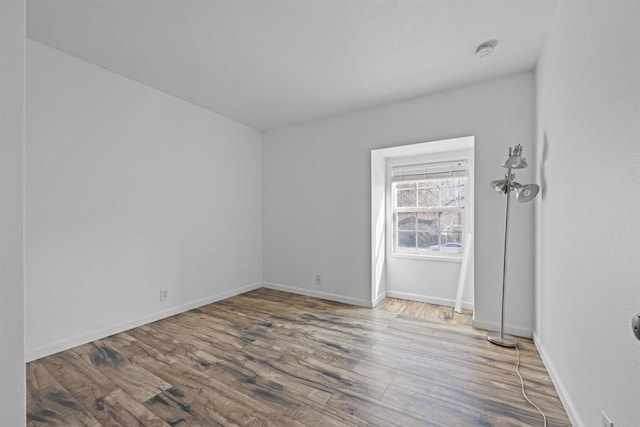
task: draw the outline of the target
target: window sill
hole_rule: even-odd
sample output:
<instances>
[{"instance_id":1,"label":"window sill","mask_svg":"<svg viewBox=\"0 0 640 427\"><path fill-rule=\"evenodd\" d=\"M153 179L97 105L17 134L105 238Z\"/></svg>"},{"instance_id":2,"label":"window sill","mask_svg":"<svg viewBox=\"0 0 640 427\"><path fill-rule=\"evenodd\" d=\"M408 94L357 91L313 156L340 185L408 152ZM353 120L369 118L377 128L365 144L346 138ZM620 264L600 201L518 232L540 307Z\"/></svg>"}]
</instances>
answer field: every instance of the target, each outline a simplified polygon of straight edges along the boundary
<instances>
[{"instance_id":1,"label":"window sill","mask_svg":"<svg viewBox=\"0 0 640 427\"><path fill-rule=\"evenodd\" d=\"M462 256L440 255L427 255L403 253L394 253L386 255L390 258L411 259L425 261L436 261L451 262L462 263Z\"/></svg>"}]
</instances>

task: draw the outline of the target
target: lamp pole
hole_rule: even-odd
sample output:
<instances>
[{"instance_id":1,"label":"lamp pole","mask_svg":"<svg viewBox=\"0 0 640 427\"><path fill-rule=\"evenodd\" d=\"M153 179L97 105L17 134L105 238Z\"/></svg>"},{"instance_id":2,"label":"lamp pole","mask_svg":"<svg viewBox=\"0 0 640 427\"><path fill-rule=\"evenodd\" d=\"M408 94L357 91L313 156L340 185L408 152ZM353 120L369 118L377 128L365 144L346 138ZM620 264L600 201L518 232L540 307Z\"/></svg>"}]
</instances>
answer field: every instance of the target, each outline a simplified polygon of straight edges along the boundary
<instances>
[{"instance_id":1,"label":"lamp pole","mask_svg":"<svg viewBox=\"0 0 640 427\"><path fill-rule=\"evenodd\" d=\"M510 168L509 167L506 176L506 201L505 222L504 237L503 258L502 281L501 319L500 324L500 332L499 336L494 334L488 334L488 340L494 344L505 347L515 347L517 343L516 339L510 336L504 334L505 299L506 289L507 252L509 221L510 199L512 177Z\"/></svg>"},{"instance_id":2,"label":"lamp pole","mask_svg":"<svg viewBox=\"0 0 640 427\"><path fill-rule=\"evenodd\" d=\"M537 184L533 184L523 185L514 181L516 175L511 173L511 169L522 169L527 167L526 159L522 155L522 146L519 144L514 147L509 147L509 159L503 164L503 168L507 168L507 173L504 179L490 182L490 186L496 191L506 195L506 203L503 258L502 283L501 318L500 323L500 334L490 333L487 336L488 340L494 344L505 347L517 347L517 341L514 337L504 334L505 301L506 289L507 254L510 205L510 194L513 189L516 194L516 200L524 203L532 200L538 193L540 189Z\"/></svg>"}]
</instances>

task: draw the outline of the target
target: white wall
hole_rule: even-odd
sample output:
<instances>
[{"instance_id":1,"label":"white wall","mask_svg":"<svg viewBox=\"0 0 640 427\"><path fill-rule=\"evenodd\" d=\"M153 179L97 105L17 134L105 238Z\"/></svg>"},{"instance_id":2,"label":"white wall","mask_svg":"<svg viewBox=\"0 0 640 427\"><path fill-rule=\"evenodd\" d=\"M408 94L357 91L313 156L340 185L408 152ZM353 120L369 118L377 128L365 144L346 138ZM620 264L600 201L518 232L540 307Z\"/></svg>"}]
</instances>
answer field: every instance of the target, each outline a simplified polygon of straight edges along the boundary
<instances>
[{"instance_id":1,"label":"white wall","mask_svg":"<svg viewBox=\"0 0 640 427\"><path fill-rule=\"evenodd\" d=\"M261 134L255 130L92 65L30 40L27 46L26 227L26 344L28 360L238 292L261 281ZM169 300L160 302L158 290L168 288Z\"/></svg>"},{"instance_id":2,"label":"white wall","mask_svg":"<svg viewBox=\"0 0 640 427\"><path fill-rule=\"evenodd\" d=\"M18 0L0 0L0 424L10 426L25 425L25 380L24 357L24 299L23 252L24 244L23 211L24 89L25 2Z\"/></svg>"},{"instance_id":3,"label":"white wall","mask_svg":"<svg viewBox=\"0 0 640 427\"><path fill-rule=\"evenodd\" d=\"M387 296L425 302L442 305L454 306L456 297L461 266L461 262L437 260L433 259L422 260L396 256L387 258ZM463 294L464 308L473 309L473 291L470 286Z\"/></svg>"},{"instance_id":4,"label":"white wall","mask_svg":"<svg viewBox=\"0 0 640 427\"><path fill-rule=\"evenodd\" d=\"M500 315L502 236L504 224L504 200L489 187L488 182L503 177L502 163L506 158L507 148L519 142L525 146L525 153L534 154L534 81L532 73L524 73L416 99L266 132L263 136L263 179L264 281L310 293L324 293L364 305L371 303L371 211L370 150L375 149L469 135L475 136L476 158L475 229L476 233L475 272L475 308L478 325L497 327ZM512 252L507 300L507 323L519 333L529 334L533 326L533 205L515 204L513 211ZM519 181L531 180L531 169L518 173ZM315 285L314 273L322 274L322 286Z\"/></svg>"},{"instance_id":5,"label":"white wall","mask_svg":"<svg viewBox=\"0 0 640 427\"><path fill-rule=\"evenodd\" d=\"M640 410L637 392L640 388L640 344L631 333L631 316L640 311L640 32L640 2L561 2L549 33L537 71L537 120L539 177L543 185L537 228L537 305L536 340L575 426L598 426L603 409L617 426L639 426Z\"/></svg>"}]
</instances>

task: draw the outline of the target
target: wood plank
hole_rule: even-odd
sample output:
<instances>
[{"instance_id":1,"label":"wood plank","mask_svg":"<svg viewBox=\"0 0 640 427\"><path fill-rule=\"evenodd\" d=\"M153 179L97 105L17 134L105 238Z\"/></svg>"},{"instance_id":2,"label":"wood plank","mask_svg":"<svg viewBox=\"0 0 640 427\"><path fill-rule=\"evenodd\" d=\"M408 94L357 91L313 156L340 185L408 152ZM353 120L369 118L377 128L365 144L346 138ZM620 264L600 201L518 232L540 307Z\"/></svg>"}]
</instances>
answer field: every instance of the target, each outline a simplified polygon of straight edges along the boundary
<instances>
[{"instance_id":1,"label":"wood plank","mask_svg":"<svg viewBox=\"0 0 640 427\"><path fill-rule=\"evenodd\" d=\"M138 401L143 402L167 389L173 386L150 372L128 360L125 356L121 354L100 340L94 342L76 347L72 350L78 355L97 370L110 379L116 385L126 391Z\"/></svg>"},{"instance_id":2,"label":"wood plank","mask_svg":"<svg viewBox=\"0 0 640 427\"><path fill-rule=\"evenodd\" d=\"M447 381L441 381L439 377L428 378L418 373L408 373L395 370L390 370L382 366L363 360L354 370L386 381L398 387L406 393L413 392L422 394L431 399L443 401L445 406L456 406L465 411L471 412L475 411L489 419L499 419L506 413L512 414L519 413L534 417L538 414L533 407L522 407L523 398L519 387L513 387L509 393L494 394L485 392L485 389L479 390L465 386L464 382L457 384ZM556 413L552 406L545 411L550 421L554 421L556 416L561 415ZM557 419L558 424L562 422L562 416Z\"/></svg>"},{"instance_id":3,"label":"wood plank","mask_svg":"<svg viewBox=\"0 0 640 427\"><path fill-rule=\"evenodd\" d=\"M471 313L453 313L452 308L385 298L375 310L266 289L259 289L59 353L28 364L28 425L183 425L206 426L231 425L300 426L304 425L353 426L375 425L418 426L501 425L540 425L540 416L520 395L520 382L514 371L515 351L495 346L486 340L486 332L467 326ZM519 343L522 372L529 396L546 412L551 427L571 425L533 343L523 338Z\"/></svg>"},{"instance_id":4,"label":"wood plank","mask_svg":"<svg viewBox=\"0 0 640 427\"><path fill-rule=\"evenodd\" d=\"M133 417L131 419L121 424L126 425L135 425L136 423L143 426L156 427L168 427L169 425L148 409L121 389L117 389L107 395L104 399L105 404L108 404L110 408L117 409L119 413L124 413L125 411Z\"/></svg>"},{"instance_id":5,"label":"wood plank","mask_svg":"<svg viewBox=\"0 0 640 427\"><path fill-rule=\"evenodd\" d=\"M115 384L74 352L69 350L41 359L40 361L58 382L66 388L75 397L86 389L90 389L95 397L102 397L114 390L118 388Z\"/></svg>"},{"instance_id":6,"label":"wood plank","mask_svg":"<svg viewBox=\"0 0 640 427\"><path fill-rule=\"evenodd\" d=\"M447 404L440 400L415 391L407 391L392 384L385 393L383 401L397 407L400 403L406 412L422 418L426 421L432 422L442 426L459 425L466 425L470 426L483 425L510 425L526 427L537 425L540 420L520 414L509 414L508 421L504 419L491 418L480 410L456 405Z\"/></svg>"},{"instance_id":7,"label":"wood plank","mask_svg":"<svg viewBox=\"0 0 640 427\"><path fill-rule=\"evenodd\" d=\"M187 400L182 392L178 389L169 389L144 402L144 406L171 426L209 426L213 427L220 426L224 426L221 420L215 420L207 415L207 409L202 405L191 400Z\"/></svg>"},{"instance_id":8,"label":"wood plank","mask_svg":"<svg viewBox=\"0 0 640 427\"><path fill-rule=\"evenodd\" d=\"M174 398L179 400L185 407L193 407L206 416L223 425L260 425L276 427L302 426L302 424L282 414L278 410L260 402L250 396L198 371L177 363L172 366L158 371L157 374L168 381L181 384L179 388L175 387L170 390Z\"/></svg>"},{"instance_id":9,"label":"wood plank","mask_svg":"<svg viewBox=\"0 0 640 427\"><path fill-rule=\"evenodd\" d=\"M149 346L126 333L122 333L108 337L101 341L121 354L126 354L127 359L144 368L150 371L162 368L175 361L166 355L166 353Z\"/></svg>"},{"instance_id":10,"label":"wood plank","mask_svg":"<svg viewBox=\"0 0 640 427\"><path fill-rule=\"evenodd\" d=\"M244 388L246 393L256 400L278 410L284 415L292 418L306 425L344 426L365 425L363 421L350 415L327 410L324 406L332 394L308 387L300 393L300 386L284 386L280 383L264 377L257 372L250 369L245 365L223 363L207 367L204 372L234 389ZM319 394L324 395L320 402L312 399ZM259 364L252 364L253 368ZM309 389L316 392L309 393Z\"/></svg>"},{"instance_id":11,"label":"wood plank","mask_svg":"<svg viewBox=\"0 0 640 427\"><path fill-rule=\"evenodd\" d=\"M407 413L403 408L361 395L341 392L336 394L327 402L327 406L349 413L364 420L371 425L376 425L385 426L389 425L407 427L414 426L418 427L431 426L437 426L438 424L422 418L417 418L412 415Z\"/></svg>"},{"instance_id":12,"label":"wood plank","mask_svg":"<svg viewBox=\"0 0 640 427\"><path fill-rule=\"evenodd\" d=\"M99 426L100 424L63 386L59 384L44 366L36 360L27 365L27 409L26 420L28 426L53 425L80 426Z\"/></svg>"}]
</instances>

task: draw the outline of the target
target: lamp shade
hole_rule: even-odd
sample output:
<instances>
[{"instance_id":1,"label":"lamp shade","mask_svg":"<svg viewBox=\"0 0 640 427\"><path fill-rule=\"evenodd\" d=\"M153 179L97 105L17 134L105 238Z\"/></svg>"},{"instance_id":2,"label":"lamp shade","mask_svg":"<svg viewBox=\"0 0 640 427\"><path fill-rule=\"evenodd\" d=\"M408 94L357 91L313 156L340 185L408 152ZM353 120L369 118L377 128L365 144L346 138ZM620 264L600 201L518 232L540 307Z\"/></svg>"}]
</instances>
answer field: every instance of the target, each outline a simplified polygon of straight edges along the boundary
<instances>
[{"instance_id":1,"label":"lamp shade","mask_svg":"<svg viewBox=\"0 0 640 427\"><path fill-rule=\"evenodd\" d=\"M507 187L507 183L506 179L503 179L499 180L495 180L490 182L490 186L497 192L504 194L506 193Z\"/></svg>"},{"instance_id":2,"label":"lamp shade","mask_svg":"<svg viewBox=\"0 0 640 427\"><path fill-rule=\"evenodd\" d=\"M513 151L510 150L510 155L506 162L503 165L504 168L518 169L522 169L528 167L526 160L522 156L522 146L519 144L513 148Z\"/></svg>"},{"instance_id":3,"label":"lamp shade","mask_svg":"<svg viewBox=\"0 0 640 427\"><path fill-rule=\"evenodd\" d=\"M516 199L520 202L526 202L530 201L535 198L541 188L536 184L529 184L527 185L519 185L516 189Z\"/></svg>"}]
</instances>

